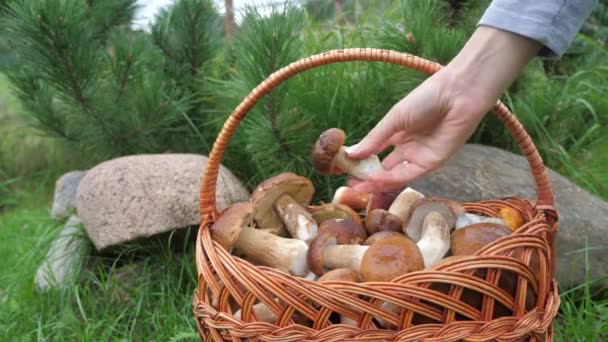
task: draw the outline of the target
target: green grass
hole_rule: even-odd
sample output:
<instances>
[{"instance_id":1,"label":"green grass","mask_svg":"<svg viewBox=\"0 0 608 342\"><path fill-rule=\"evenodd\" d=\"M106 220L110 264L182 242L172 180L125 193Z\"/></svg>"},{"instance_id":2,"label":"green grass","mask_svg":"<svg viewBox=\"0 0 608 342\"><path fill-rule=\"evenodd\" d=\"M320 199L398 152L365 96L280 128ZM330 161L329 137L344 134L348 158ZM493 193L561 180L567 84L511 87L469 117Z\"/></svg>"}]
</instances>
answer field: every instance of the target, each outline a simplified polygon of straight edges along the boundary
<instances>
[{"instance_id":1,"label":"green grass","mask_svg":"<svg viewBox=\"0 0 608 342\"><path fill-rule=\"evenodd\" d=\"M126 246L110 253L87 256L79 281L74 286L44 294L37 294L34 287L34 274L53 238L61 228L61 224L50 219L48 213L51 201L52 184L44 177L37 177L29 184L19 183L20 191L14 194L19 205L0 214L0 270L0 322L1 340L20 340L87 341L142 340L165 341L193 340L197 337L191 307L192 297L196 282L192 236L193 232L165 236ZM118 281L126 276L128 280Z\"/></svg>"}]
</instances>

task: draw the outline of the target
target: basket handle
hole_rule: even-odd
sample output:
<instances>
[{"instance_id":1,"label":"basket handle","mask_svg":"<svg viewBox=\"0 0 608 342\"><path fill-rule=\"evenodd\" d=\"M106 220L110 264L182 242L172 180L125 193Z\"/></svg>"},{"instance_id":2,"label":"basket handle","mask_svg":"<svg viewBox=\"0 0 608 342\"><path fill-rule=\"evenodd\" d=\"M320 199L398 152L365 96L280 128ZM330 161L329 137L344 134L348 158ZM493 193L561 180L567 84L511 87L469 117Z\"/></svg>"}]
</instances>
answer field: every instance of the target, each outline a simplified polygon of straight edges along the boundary
<instances>
[{"instance_id":1,"label":"basket handle","mask_svg":"<svg viewBox=\"0 0 608 342\"><path fill-rule=\"evenodd\" d=\"M224 124L212 148L203 174L200 195L200 210L201 222L210 217L213 221L217 215L216 200L216 186L220 163L228 143L239 124L251 108L267 93L284 81L301 72L320 66L337 62L360 61L376 61L399 65L427 73L433 74L443 68L440 64L412 55L389 50L370 48L350 48L352 49L333 50L308 57L294 62L272 74L254 89L237 107ZM503 122L516 141L522 153L528 161L537 187L537 202L536 207L545 211L554 222L558 219L552 204L554 200L549 177L538 151L522 125L503 103L498 100L493 110Z\"/></svg>"}]
</instances>

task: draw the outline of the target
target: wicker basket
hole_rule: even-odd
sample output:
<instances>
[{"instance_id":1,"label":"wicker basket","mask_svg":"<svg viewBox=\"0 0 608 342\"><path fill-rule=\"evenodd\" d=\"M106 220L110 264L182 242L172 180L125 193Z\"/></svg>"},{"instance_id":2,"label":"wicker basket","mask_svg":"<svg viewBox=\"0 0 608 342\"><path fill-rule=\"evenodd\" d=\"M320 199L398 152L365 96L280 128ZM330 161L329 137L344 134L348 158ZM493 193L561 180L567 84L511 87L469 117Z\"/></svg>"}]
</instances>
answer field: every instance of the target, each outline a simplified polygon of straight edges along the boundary
<instances>
[{"instance_id":1,"label":"wicker basket","mask_svg":"<svg viewBox=\"0 0 608 342\"><path fill-rule=\"evenodd\" d=\"M194 296L194 314L202 340L323 341L461 341L513 340L522 341L549 341L553 339L553 321L559 306L559 296L554 278L555 248L554 240L557 229L557 219L550 182L542 161L528 134L510 111L498 101L493 111L504 123L529 162L536 183L538 198L536 204L524 199L510 198L462 204L468 212L497 217L500 209L507 206L517 210L524 216L525 224L513 233L488 245L471 257L446 263L435 269L406 274L388 282L351 283L347 282L318 283L289 275L271 268L257 266L231 255L211 238L209 228L219 215L216 206L216 183L221 158L232 135L249 110L266 94L282 82L299 73L326 64L351 61L376 61L399 65L431 74L440 70L441 65L410 55L393 51L367 48L330 51L299 60L275 72L252 91L228 118L214 144L202 180L200 199L201 224L196 243L196 261L198 272L198 287ZM257 302L264 302L279 317L274 324L257 321L251 307ZM347 316L358 322L357 326L332 323L331 318L338 314ZM386 300L400 307L400 312L382 310L380 306ZM477 306L461 298L465 292L481 298ZM307 317L311 323L307 325L298 324L295 315ZM234 304L241 310L242 319L233 318ZM382 328L374 318L389 322L389 328ZM511 279L511 286L505 286L505 279ZM217 298L212 306L211 296Z\"/></svg>"}]
</instances>

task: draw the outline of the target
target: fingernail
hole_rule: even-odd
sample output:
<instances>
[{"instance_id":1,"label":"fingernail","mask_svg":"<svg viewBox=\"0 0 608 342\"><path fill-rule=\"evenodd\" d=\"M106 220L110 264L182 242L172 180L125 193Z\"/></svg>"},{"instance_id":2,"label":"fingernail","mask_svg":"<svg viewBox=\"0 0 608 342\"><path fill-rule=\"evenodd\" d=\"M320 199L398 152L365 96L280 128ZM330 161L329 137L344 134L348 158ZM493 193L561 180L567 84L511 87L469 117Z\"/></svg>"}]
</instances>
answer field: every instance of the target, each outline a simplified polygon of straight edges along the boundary
<instances>
[{"instance_id":1,"label":"fingernail","mask_svg":"<svg viewBox=\"0 0 608 342\"><path fill-rule=\"evenodd\" d=\"M345 152L348 154L355 153L358 148L359 148L359 144L356 144L345 148Z\"/></svg>"}]
</instances>

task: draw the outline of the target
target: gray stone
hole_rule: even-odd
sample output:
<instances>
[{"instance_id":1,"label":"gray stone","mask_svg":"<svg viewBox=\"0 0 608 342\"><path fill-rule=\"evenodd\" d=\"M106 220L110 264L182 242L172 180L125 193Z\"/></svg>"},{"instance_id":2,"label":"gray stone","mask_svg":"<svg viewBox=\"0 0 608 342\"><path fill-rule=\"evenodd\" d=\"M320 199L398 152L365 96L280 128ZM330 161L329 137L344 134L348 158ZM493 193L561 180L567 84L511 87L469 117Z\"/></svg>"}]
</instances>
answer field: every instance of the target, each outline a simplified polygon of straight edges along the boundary
<instances>
[{"instance_id":1,"label":"gray stone","mask_svg":"<svg viewBox=\"0 0 608 342\"><path fill-rule=\"evenodd\" d=\"M589 255L589 280L596 280L606 283L608 272L608 248L604 247L608 239L608 203L580 188L556 172L548 170L555 199L555 206L559 216L559 225L556 241L557 256L556 267L556 278L563 287L585 282L585 252ZM412 183L412 187L428 196L439 196L460 201L477 201L487 199L498 199L511 196L536 200L536 189L528 163L524 157L496 148L471 144L466 145L441 168Z\"/></svg>"},{"instance_id":2,"label":"gray stone","mask_svg":"<svg viewBox=\"0 0 608 342\"><path fill-rule=\"evenodd\" d=\"M51 215L54 219L64 219L75 213L75 200L79 184L84 176L86 175L86 171L73 171L65 174L56 181L54 197Z\"/></svg>"},{"instance_id":3,"label":"gray stone","mask_svg":"<svg viewBox=\"0 0 608 342\"><path fill-rule=\"evenodd\" d=\"M91 251L91 244L82 227L80 220L77 216L71 216L66 223L64 227L52 243L50 248L44 260L37 270L35 278L35 285L38 291L42 292L47 291L52 288L63 288L73 284L80 269L85 256Z\"/></svg>"},{"instance_id":4,"label":"gray stone","mask_svg":"<svg viewBox=\"0 0 608 342\"><path fill-rule=\"evenodd\" d=\"M90 170L81 182L76 199L77 212L96 248L100 249L140 238L146 237L176 229L199 224L199 199L201 176L207 161L207 157L194 154L156 154L154 155L139 155L123 157L103 162ZM216 194L218 211L235 202L247 201L250 195L244 185L225 167L221 165Z\"/></svg>"}]
</instances>

